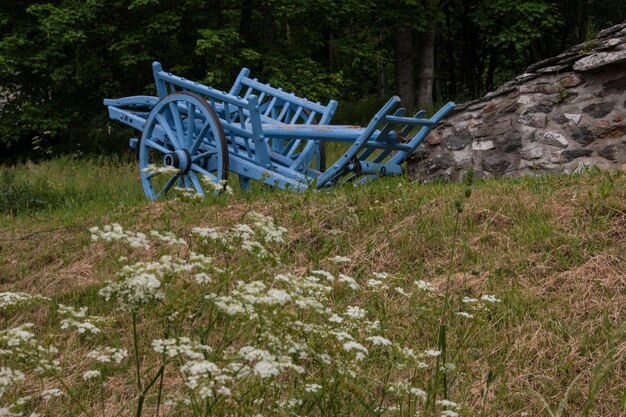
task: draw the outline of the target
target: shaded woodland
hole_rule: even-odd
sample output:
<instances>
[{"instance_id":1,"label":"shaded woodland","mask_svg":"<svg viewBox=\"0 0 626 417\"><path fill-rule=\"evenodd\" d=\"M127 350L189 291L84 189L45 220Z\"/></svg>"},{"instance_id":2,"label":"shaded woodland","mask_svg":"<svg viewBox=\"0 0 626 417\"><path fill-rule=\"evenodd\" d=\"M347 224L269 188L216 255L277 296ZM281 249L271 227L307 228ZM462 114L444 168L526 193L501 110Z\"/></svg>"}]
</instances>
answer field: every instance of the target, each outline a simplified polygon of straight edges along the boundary
<instances>
[{"instance_id":1,"label":"shaded woodland","mask_svg":"<svg viewBox=\"0 0 626 417\"><path fill-rule=\"evenodd\" d=\"M426 108L445 100L463 101L481 96L516 75L522 73L527 65L594 36L602 28L626 20L626 3L622 0L574 0L552 1L469 0L377 1L349 0L211 0L65 0L43 1L5 0L0 3L0 156L4 162L61 153L100 153L124 149L126 132L108 121L102 98L139 94L153 94L150 63L157 59L170 71L227 90L242 66L249 67L255 77L314 100L339 99L340 107L336 122L362 122L372 115L380 101L398 93L406 106Z\"/></svg>"}]
</instances>

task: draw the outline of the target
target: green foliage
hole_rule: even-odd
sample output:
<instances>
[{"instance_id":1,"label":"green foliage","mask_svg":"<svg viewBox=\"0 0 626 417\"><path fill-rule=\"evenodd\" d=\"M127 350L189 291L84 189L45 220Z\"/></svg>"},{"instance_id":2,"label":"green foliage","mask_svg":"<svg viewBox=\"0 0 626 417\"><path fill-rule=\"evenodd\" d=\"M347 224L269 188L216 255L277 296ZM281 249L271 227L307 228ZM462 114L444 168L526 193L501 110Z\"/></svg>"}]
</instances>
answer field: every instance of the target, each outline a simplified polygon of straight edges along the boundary
<instances>
[{"instance_id":1,"label":"green foliage","mask_svg":"<svg viewBox=\"0 0 626 417\"><path fill-rule=\"evenodd\" d=\"M0 170L0 213L15 215L23 211L30 211L48 207L59 196L50 190L49 185L45 180L39 179L32 183L16 178L16 170L13 168L4 168Z\"/></svg>"},{"instance_id":2,"label":"green foliage","mask_svg":"<svg viewBox=\"0 0 626 417\"><path fill-rule=\"evenodd\" d=\"M0 4L0 147L4 150L2 159L14 161L17 157L46 155L42 148L58 153L84 151L101 153L108 149L104 144L127 134L125 128L107 122L102 98L139 94L154 94L149 63L160 60L167 70L228 90L241 66L248 66L255 76L312 99L326 101L331 98L353 102L369 97L387 98L394 93L394 60L397 50L394 37L398 30L408 29L414 33L415 57L420 56L420 34L433 25L437 30L436 56L435 101L461 100L482 95L488 87L517 73L532 61L558 52L568 45L579 42L609 24L621 22L626 16L626 3L616 0L601 2L582 2L574 8L565 3L545 0L525 0L520 2L476 0L422 1L294 0L178 1L148 0L71 0L43 1L4 0ZM368 119L372 113L356 114L355 120Z\"/></svg>"}]
</instances>

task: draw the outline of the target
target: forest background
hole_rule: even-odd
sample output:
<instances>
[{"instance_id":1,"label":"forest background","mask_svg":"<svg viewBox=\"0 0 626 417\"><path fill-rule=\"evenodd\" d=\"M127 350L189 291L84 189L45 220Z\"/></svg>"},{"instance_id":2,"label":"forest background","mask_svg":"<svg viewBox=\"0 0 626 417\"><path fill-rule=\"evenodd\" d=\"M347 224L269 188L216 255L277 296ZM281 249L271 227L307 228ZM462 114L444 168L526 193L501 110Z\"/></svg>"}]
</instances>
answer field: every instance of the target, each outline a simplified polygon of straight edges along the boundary
<instances>
[{"instance_id":1,"label":"forest background","mask_svg":"<svg viewBox=\"0 0 626 417\"><path fill-rule=\"evenodd\" d=\"M316 101L333 98L340 101L335 123L365 123L384 99L398 93L407 107L429 108L446 100L463 101L476 98L523 71L527 65L589 39L601 29L626 19L626 1L618 0L515 1L511 0L427 0L379 1L357 0L64 0L45 1L3 0L0 4L0 162L11 163L63 154L77 155L118 152L126 146L127 129L109 122L102 98L154 93L150 63L158 59L168 71L223 89L228 89L242 66L250 68L255 77Z\"/></svg>"}]
</instances>

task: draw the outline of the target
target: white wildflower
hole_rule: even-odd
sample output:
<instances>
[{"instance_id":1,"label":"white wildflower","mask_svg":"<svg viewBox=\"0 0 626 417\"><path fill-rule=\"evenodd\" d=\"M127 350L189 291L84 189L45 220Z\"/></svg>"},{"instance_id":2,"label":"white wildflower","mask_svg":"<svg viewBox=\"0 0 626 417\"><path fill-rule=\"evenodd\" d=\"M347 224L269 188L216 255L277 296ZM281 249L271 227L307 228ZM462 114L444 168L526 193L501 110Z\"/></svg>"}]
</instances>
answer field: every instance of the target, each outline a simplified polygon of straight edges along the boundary
<instances>
[{"instance_id":1,"label":"white wildflower","mask_svg":"<svg viewBox=\"0 0 626 417\"><path fill-rule=\"evenodd\" d=\"M366 310L363 309L357 306L348 306L345 315L355 319L360 319L365 317L367 313Z\"/></svg>"},{"instance_id":2,"label":"white wildflower","mask_svg":"<svg viewBox=\"0 0 626 417\"><path fill-rule=\"evenodd\" d=\"M420 289L424 291L431 292L436 292L437 290L436 288L426 281L422 280L417 280L419 281L415 281L415 285Z\"/></svg>"},{"instance_id":3,"label":"white wildflower","mask_svg":"<svg viewBox=\"0 0 626 417\"><path fill-rule=\"evenodd\" d=\"M330 260L338 263L347 263L352 262L352 260L351 258L337 255L331 258L330 259Z\"/></svg>"},{"instance_id":4,"label":"white wildflower","mask_svg":"<svg viewBox=\"0 0 626 417\"><path fill-rule=\"evenodd\" d=\"M456 315L467 318L470 318L468 319L474 318L474 315L471 314L467 312L461 311L457 312L456 311Z\"/></svg>"},{"instance_id":5,"label":"white wildflower","mask_svg":"<svg viewBox=\"0 0 626 417\"><path fill-rule=\"evenodd\" d=\"M376 278L380 280L383 280L388 278L389 274L385 272L373 272L372 275Z\"/></svg>"},{"instance_id":6,"label":"white wildflower","mask_svg":"<svg viewBox=\"0 0 626 417\"><path fill-rule=\"evenodd\" d=\"M177 174L181 171L179 169L172 166L167 165L161 166L157 166L154 164L148 164L142 171L147 174L160 175L160 174L173 175Z\"/></svg>"},{"instance_id":7,"label":"white wildflower","mask_svg":"<svg viewBox=\"0 0 626 417\"><path fill-rule=\"evenodd\" d=\"M353 341L348 341L343 344L343 348L345 351L349 351L356 350L361 352L365 354L369 353L368 352L367 348L366 348L361 344L357 342Z\"/></svg>"},{"instance_id":8,"label":"white wildflower","mask_svg":"<svg viewBox=\"0 0 626 417\"><path fill-rule=\"evenodd\" d=\"M226 242L227 238L223 232L216 228L204 228L194 227L191 231L192 234L195 234L206 239L210 239L212 240Z\"/></svg>"},{"instance_id":9,"label":"white wildflower","mask_svg":"<svg viewBox=\"0 0 626 417\"><path fill-rule=\"evenodd\" d=\"M73 327L77 330L79 334L83 334L87 332L93 334L97 334L101 332L101 329L89 321L85 321L81 322L70 318L71 319L63 319L61 322L61 329L65 330Z\"/></svg>"},{"instance_id":10,"label":"white wildflower","mask_svg":"<svg viewBox=\"0 0 626 417\"><path fill-rule=\"evenodd\" d=\"M9 405L7 406L0 406L0 417L21 417L24 415L20 412L13 412L12 409L15 405Z\"/></svg>"},{"instance_id":11,"label":"white wildflower","mask_svg":"<svg viewBox=\"0 0 626 417\"><path fill-rule=\"evenodd\" d=\"M406 297L408 297L411 295L407 293L406 293L404 289L400 287L396 287L394 288L396 292Z\"/></svg>"},{"instance_id":12,"label":"white wildflower","mask_svg":"<svg viewBox=\"0 0 626 417\"><path fill-rule=\"evenodd\" d=\"M501 301L498 299L493 295L489 295L485 294L486 295L482 295L480 299L483 301L486 301L492 303L496 303Z\"/></svg>"},{"instance_id":13,"label":"white wildflower","mask_svg":"<svg viewBox=\"0 0 626 417\"><path fill-rule=\"evenodd\" d=\"M194 360L202 360L204 357L204 352L211 352L211 347L197 343L186 337L178 337L180 338L160 339L156 339L152 341L152 347L155 352L165 355L169 358L173 358L181 356Z\"/></svg>"},{"instance_id":14,"label":"white wildflower","mask_svg":"<svg viewBox=\"0 0 626 417\"><path fill-rule=\"evenodd\" d=\"M389 340L381 336L370 336L365 339L369 341L373 343L372 344L380 346L391 346L392 342Z\"/></svg>"},{"instance_id":15,"label":"white wildflower","mask_svg":"<svg viewBox=\"0 0 626 417\"><path fill-rule=\"evenodd\" d=\"M177 237L173 232L168 231L164 232L160 232L155 230L150 231L150 235L154 237L158 240L163 242L169 245L177 245L175 244L183 245L187 245L187 242L182 238Z\"/></svg>"},{"instance_id":16,"label":"white wildflower","mask_svg":"<svg viewBox=\"0 0 626 417\"><path fill-rule=\"evenodd\" d=\"M40 392L39 396L43 399L47 401L48 400L55 397L59 397L63 395L63 393L60 389L54 388L52 389L47 389Z\"/></svg>"},{"instance_id":17,"label":"white wildflower","mask_svg":"<svg viewBox=\"0 0 626 417\"><path fill-rule=\"evenodd\" d=\"M121 241L128 243L131 247L149 249L150 247L148 240L145 234L138 232L136 233L128 231L124 231L122 227L117 222L110 225L106 225L101 229L98 227L93 227L88 230L91 232L91 240L94 241L102 240L106 242Z\"/></svg>"},{"instance_id":18,"label":"white wildflower","mask_svg":"<svg viewBox=\"0 0 626 417\"><path fill-rule=\"evenodd\" d=\"M203 285L204 284L208 284L212 282L212 281L211 277L207 274L203 272L202 272L194 275L194 279L196 283Z\"/></svg>"},{"instance_id":19,"label":"white wildflower","mask_svg":"<svg viewBox=\"0 0 626 417\"><path fill-rule=\"evenodd\" d=\"M23 303L34 300L43 300L48 298L37 295L33 296L29 294L22 292L0 292L0 310L5 309L16 306Z\"/></svg>"},{"instance_id":20,"label":"white wildflower","mask_svg":"<svg viewBox=\"0 0 626 417\"><path fill-rule=\"evenodd\" d=\"M0 367L0 397L2 397L7 390L10 385L13 385L21 382L25 379L25 375L19 370L13 369L6 367Z\"/></svg>"},{"instance_id":21,"label":"white wildflower","mask_svg":"<svg viewBox=\"0 0 626 417\"><path fill-rule=\"evenodd\" d=\"M441 412L440 417L459 417L460 415L460 414L452 410L445 410Z\"/></svg>"},{"instance_id":22,"label":"white wildflower","mask_svg":"<svg viewBox=\"0 0 626 417\"><path fill-rule=\"evenodd\" d=\"M318 384L313 383L311 384L307 384L305 387L305 392L314 393L318 391L322 388L322 386Z\"/></svg>"},{"instance_id":23,"label":"white wildflower","mask_svg":"<svg viewBox=\"0 0 626 417\"><path fill-rule=\"evenodd\" d=\"M462 302L468 304L472 304L478 302L479 300L475 298L465 297L463 297Z\"/></svg>"},{"instance_id":24,"label":"white wildflower","mask_svg":"<svg viewBox=\"0 0 626 417\"><path fill-rule=\"evenodd\" d=\"M426 356L431 357L436 357L440 355L441 353L440 351L436 350L425 350L424 353Z\"/></svg>"},{"instance_id":25,"label":"white wildflower","mask_svg":"<svg viewBox=\"0 0 626 417\"><path fill-rule=\"evenodd\" d=\"M360 287L359 286L355 280L351 277L343 274L339 274L339 282L344 283L345 283L352 289L357 289Z\"/></svg>"},{"instance_id":26,"label":"white wildflower","mask_svg":"<svg viewBox=\"0 0 626 417\"><path fill-rule=\"evenodd\" d=\"M98 370L91 370L84 372L82 376L83 380L87 381L95 378L99 378L101 376L101 372Z\"/></svg>"},{"instance_id":27,"label":"white wildflower","mask_svg":"<svg viewBox=\"0 0 626 417\"><path fill-rule=\"evenodd\" d=\"M458 408L458 404L452 401L445 399L441 400L437 400L436 404L440 405L445 408L450 408L454 409Z\"/></svg>"},{"instance_id":28,"label":"white wildflower","mask_svg":"<svg viewBox=\"0 0 626 417\"><path fill-rule=\"evenodd\" d=\"M336 279L335 278L330 272L323 270L314 270L310 273L323 276L328 281L332 282Z\"/></svg>"},{"instance_id":29,"label":"white wildflower","mask_svg":"<svg viewBox=\"0 0 626 417\"><path fill-rule=\"evenodd\" d=\"M35 326L31 323L26 323L17 327L1 331L0 332L0 342L10 348L29 344L34 341L35 335L29 330Z\"/></svg>"},{"instance_id":30,"label":"white wildflower","mask_svg":"<svg viewBox=\"0 0 626 417\"><path fill-rule=\"evenodd\" d=\"M427 395L426 391L423 390L418 388L412 387L411 389L410 387L409 393L414 396L421 399L422 401L426 401L427 399Z\"/></svg>"},{"instance_id":31,"label":"white wildflower","mask_svg":"<svg viewBox=\"0 0 626 417\"><path fill-rule=\"evenodd\" d=\"M115 299L118 303L121 309L135 309L139 306L155 300L160 300L164 297L160 290L161 283L154 274L148 273L139 273L141 274L131 276L119 282L111 283L99 291L99 294L107 300Z\"/></svg>"},{"instance_id":32,"label":"white wildflower","mask_svg":"<svg viewBox=\"0 0 626 417\"><path fill-rule=\"evenodd\" d=\"M332 314L329 318L328 321L334 323L341 323L345 320L342 317L336 314Z\"/></svg>"},{"instance_id":33,"label":"white wildflower","mask_svg":"<svg viewBox=\"0 0 626 417\"><path fill-rule=\"evenodd\" d=\"M128 356L128 351L124 349L113 348L109 347L93 350L87 353L87 357L101 363L114 363L118 365Z\"/></svg>"},{"instance_id":34,"label":"white wildflower","mask_svg":"<svg viewBox=\"0 0 626 417\"><path fill-rule=\"evenodd\" d=\"M376 289L386 289L389 287L380 280L370 279L367 282L367 286Z\"/></svg>"},{"instance_id":35,"label":"white wildflower","mask_svg":"<svg viewBox=\"0 0 626 417\"><path fill-rule=\"evenodd\" d=\"M271 305L277 304L280 305L284 305L292 300L291 295L284 290L280 289L270 289L267 293L267 297L264 299L268 301L266 302Z\"/></svg>"},{"instance_id":36,"label":"white wildflower","mask_svg":"<svg viewBox=\"0 0 626 417\"><path fill-rule=\"evenodd\" d=\"M176 193L178 197L185 201L197 201L202 200L202 195L197 192L195 188L180 187L176 186L172 188Z\"/></svg>"},{"instance_id":37,"label":"white wildflower","mask_svg":"<svg viewBox=\"0 0 626 417\"><path fill-rule=\"evenodd\" d=\"M255 227L260 233L266 243L284 243L284 235L287 231L285 227L276 226L273 219L262 214L257 212L248 212L247 217L252 220Z\"/></svg>"},{"instance_id":38,"label":"white wildflower","mask_svg":"<svg viewBox=\"0 0 626 417\"><path fill-rule=\"evenodd\" d=\"M280 368L277 362L271 361L262 360L255 365L253 370L255 374L263 378L268 378L274 376L280 375Z\"/></svg>"}]
</instances>

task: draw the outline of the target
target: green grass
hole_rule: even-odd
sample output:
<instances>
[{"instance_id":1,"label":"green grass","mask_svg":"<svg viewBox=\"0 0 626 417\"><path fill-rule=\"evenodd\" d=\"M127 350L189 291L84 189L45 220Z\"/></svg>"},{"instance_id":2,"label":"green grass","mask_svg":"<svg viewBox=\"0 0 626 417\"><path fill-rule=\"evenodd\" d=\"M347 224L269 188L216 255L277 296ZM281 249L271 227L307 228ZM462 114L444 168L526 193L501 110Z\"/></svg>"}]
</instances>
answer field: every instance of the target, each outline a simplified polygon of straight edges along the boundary
<instances>
[{"instance_id":1,"label":"green grass","mask_svg":"<svg viewBox=\"0 0 626 417\"><path fill-rule=\"evenodd\" d=\"M119 312L97 294L107 280L113 280L123 264L118 256L128 256L133 261L153 259L170 252L185 257L186 251L158 245L151 251L133 250L122 244L91 243L88 228L115 222L132 231L168 230L193 242L192 227L229 226L246 221L246 212L257 211L273 217L278 225L288 228L285 244L270 247L283 262L280 266L220 246L195 243L193 248L211 256L216 264L229 268L222 287L232 291L235 280L268 279L279 271L299 275L318 268L349 275L362 284L376 272L388 272L394 284L412 293L408 301L391 293L379 294L336 287L326 301L334 311L344 311L348 305L360 305L379 320L387 338L405 341L418 350L436 348L442 299L420 296L411 284L416 280L426 280L443 292L448 281L451 307L463 308L462 298L494 293L501 301L472 324L452 314L447 317L446 353L457 369L446 380L449 398L464 405L462 415L545 416L555 413L571 383L563 415L583 415L622 416L625 380L623 327L626 299L626 177L623 173L589 172L579 175L480 181L473 185L471 198L464 199L464 184L415 184L403 178L386 178L361 187L343 187L324 192L285 192L256 185L247 193L236 190L233 196L212 196L201 202L166 201L152 204L145 201L134 162L62 159L0 170L12 172L3 189L13 192L5 201L0 219L0 291L20 291L52 297L58 303L89 306L90 313L110 318L103 335L67 335L59 352L69 380L76 382L78 398L99 410L99 390L81 385L80 374L89 368L83 356L88 349L106 343L132 350L128 313ZM284 376L264 398L304 397L301 415L409 415L407 410L381 413L373 404L393 404L384 390L386 355L378 353L362 364L363 375L344 381L315 404L301 390L304 377ZM15 309L0 317L2 329L33 321L39 336L55 340L59 322L48 302ZM134 366L133 361L113 371L105 392L107 413L127 403L124 415L135 413ZM146 306L140 321L143 367L147 375L153 375L160 358L150 352L150 339L163 337L165 305ZM207 337L212 346L240 345L256 338L249 322L218 318ZM211 323L208 313L211 307L197 300L187 284L173 285L167 295L195 304L196 324L182 323L172 331L187 335L199 324ZM394 370L392 378L411 375L411 381L432 394L433 364L425 371ZM78 408L66 400L50 400L48 413L78 415ZM172 372L166 379L169 395L181 392L180 381ZM238 403L240 410L262 412L245 395ZM154 389L146 397L147 416L154 412L157 400ZM338 265L328 261L334 255L348 256L352 262ZM305 380L319 378L319 369L311 365ZM38 385L28 379L26 393L37 393ZM214 408L213 415L223 415L228 408ZM549 405L548 409L531 390L538 392ZM240 333L231 343L223 337ZM169 415L183 412L173 407ZM436 397L444 395L440 384Z\"/></svg>"}]
</instances>

